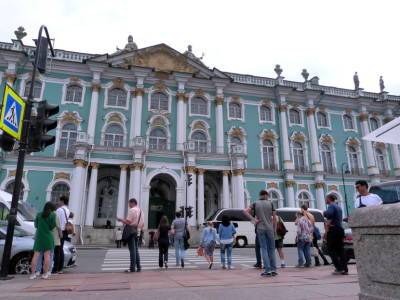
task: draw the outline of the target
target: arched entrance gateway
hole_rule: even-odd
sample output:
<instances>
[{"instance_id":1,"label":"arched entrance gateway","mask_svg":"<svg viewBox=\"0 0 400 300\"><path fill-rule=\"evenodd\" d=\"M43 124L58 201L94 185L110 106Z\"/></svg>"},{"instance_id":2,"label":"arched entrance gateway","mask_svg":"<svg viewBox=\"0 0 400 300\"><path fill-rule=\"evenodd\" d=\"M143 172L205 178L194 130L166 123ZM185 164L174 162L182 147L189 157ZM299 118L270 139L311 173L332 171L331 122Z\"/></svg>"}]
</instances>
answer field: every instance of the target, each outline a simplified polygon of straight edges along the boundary
<instances>
[{"instance_id":1,"label":"arched entrance gateway","mask_svg":"<svg viewBox=\"0 0 400 300\"><path fill-rule=\"evenodd\" d=\"M153 229L157 228L160 220L163 215L167 216L170 223L174 218L174 214L176 210L176 183L173 177L168 174L158 174L151 179L150 185L149 204L148 227L149 229Z\"/></svg>"}]
</instances>

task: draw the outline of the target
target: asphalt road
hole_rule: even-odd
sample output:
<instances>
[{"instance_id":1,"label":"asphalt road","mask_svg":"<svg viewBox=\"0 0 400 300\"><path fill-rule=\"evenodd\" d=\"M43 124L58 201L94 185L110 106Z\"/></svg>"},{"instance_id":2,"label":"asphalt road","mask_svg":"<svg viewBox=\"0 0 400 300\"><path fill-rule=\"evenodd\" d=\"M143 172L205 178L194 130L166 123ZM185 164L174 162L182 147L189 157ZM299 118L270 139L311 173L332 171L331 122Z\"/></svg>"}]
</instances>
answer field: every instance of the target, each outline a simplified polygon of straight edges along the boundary
<instances>
[{"instance_id":1,"label":"asphalt road","mask_svg":"<svg viewBox=\"0 0 400 300\"><path fill-rule=\"evenodd\" d=\"M78 250L78 255L77 266L64 271L67 273L87 273L110 272L117 272L125 270L129 265L129 254L127 248L123 248L119 249L115 248L97 247L84 248L80 247ZM255 253L254 248L233 248L233 266L236 268L251 268L255 262ZM141 262L143 270L158 269L158 249L154 249L140 248ZM194 249L189 249L187 253L186 264L186 268L198 269L207 268L207 264L203 257L197 257ZM297 248L291 247L285 247L284 250L286 266L293 267L297 264ZM169 268L175 268L175 252L173 248L169 249ZM220 259L219 248L215 252L215 268L220 268ZM276 252L277 266L280 267L280 261Z\"/></svg>"}]
</instances>

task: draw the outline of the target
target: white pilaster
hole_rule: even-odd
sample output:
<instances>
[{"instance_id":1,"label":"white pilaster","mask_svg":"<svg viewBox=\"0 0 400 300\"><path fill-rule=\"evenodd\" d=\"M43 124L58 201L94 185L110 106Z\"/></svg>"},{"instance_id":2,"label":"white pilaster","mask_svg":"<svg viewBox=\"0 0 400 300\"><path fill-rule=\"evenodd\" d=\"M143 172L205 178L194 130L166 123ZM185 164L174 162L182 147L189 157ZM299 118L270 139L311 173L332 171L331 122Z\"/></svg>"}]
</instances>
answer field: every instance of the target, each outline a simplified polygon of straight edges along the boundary
<instances>
[{"instance_id":1,"label":"white pilaster","mask_svg":"<svg viewBox=\"0 0 400 300\"><path fill-rule=\"evenodd\" d=\"M198 169L198 202L197 200L198 213L197 215L198 219L197 221L199 225L203 224L205 216L204 189L204 169Z\"/></svg>"},{"instance_id":2,"label":"white pilaster","mask_svg":"<svg viewBox=\"0 0 400 300\"><path fill-rule=\"evenodd\" d=\"M73 161L75 166L72 174L71 187L69 208L74 215L74 220L76 225L81 225L81 214L83 198L84 191L85 177L85 171L87 164L85 160L77 159Z\"/></svg>"},{"instance_id":3,"label":"white pilaster","mask_svg":"<svg viewBox=\"0 0 400 300\"><path fill-rule=\"evenodd\" d=\"M375 175L379 174L379 171L376 165L375 157L372 145L373 144L369 141L363 140L364 147L366 155L366 158L368 170L368 175ZM362 136L369 134L368 118L368 114L365 106L361 106L361 112L359 118L360 119Z\"/></svg>"},{"instance_id":4,"label":"white pilaster","mask_svg":"<svg viewBox=\"0 0 400 300\"><path fill-rule=\"evenodd\" d=\"M316 204L317 208L321 210L325 210L326 209L325 198L324 187L324 183L323 181L324 179L322 174L318 174L315 178L316 199Z\"/></svg>"},{"instance_id":5,"label":"white pilaster","mask_svg":"<svg viewBox=\"0 0 400 300\"><path fill-rule=\"evenodd\" d=\"M177 94L177 143L176 148L179 152L180 151L184 150L184 144L186 141L186 123L187 97L183 91L182 91Z\"/></svg>"},{"instance_id":6,"label":"white pilaster","mask_svg":"<svg viewBox=\"0 0 400 300\"><path fill-rule=\"evenodd\" d=\"M215 100L216 108L216 149L217 153L221 153L222 155L224 152L224 138L223 117L223 110L224 96L222 95L218 95Z\"/></svg>"},{"instance_id":7,"label":"white pilaster","mask_svg":"<svg viewBox=\"0 0 400 300\"><path fill-rule=\"evenodd\" d=\"M90 109L87 132L89 137L89 142L94 145L95 132L97 115L98 107L98 102L100 87L100 81L93 81L92 86L92 93L91 100Z\"/></svg>"},{"instance_id":8,"label":"white pilaster","mask_svg":"<svg viewBox=\"0 0 400 300\"><path fill-rule=\"evenodd\" d=\"M126 193L127 183L127 171L128 165L121 165L120 168L121 168L119 184L118 196L117 209L117 217L122 218L126 217L125 216L125 208L127 205ZM120 225L122 224L117 224Z\"/></svg>"},{"instance_id":9,"label":"white pilaster","mask_svg":"<svg viewBox=\"0 0 400 300\"><path fill-rule=\"evenodd\" d=\"M131 120L134 124L133 137L131 131L130 135L130 141L132 144L132 139L137 136L141 136L142 113L142 106L144 91L144 89L142 88L137 87L135 91L135 101L131 102L135 102L134 113L134 117L133 121Z\"/></svg>"},{"instance_id":10,"label":"white pilaster","mask_svg":"<svg viewBox=\"0 0 400 300\"><path fill-rule=\"evenodd\" d=\"M143 167L143 163L133 163L130 167L130 174L129 195L129 199L134 198L137 200L140 206L142 205L140 194L141 180L141 171Z\"/></svg>"},{"instance_id":11,"label":"white pilaster","mask_svg":"<svg viewBox=\"0 0 400 300\"><path fill-rule=\"evenodd\" d=\"M286 112L287 110L287 104L283 101L285 101L283 97L281 97L281 102L283 102L279 105L280 117L280 133L281 137L280 139L281 143L281 147L283 155L283 166L284 170L293 170L294 168L293 163L291 159L289 141L288 133L287 120Z\"/></svg>"},{"instance_id":12,"label":"white pilaster","mask_svg":"<svg viewBox=\"0 0 400 300\"><path fill-rule=\"evenodd\" d=\"M186 188L188 188L188 193L187 206L192 206L193 208L193 217L189 219L188 220L188 224L191 226L196 226L197 222L196 221L197 212L196 211L196 189L197 191L196 184L197 182L196 177L196 173L194 167L187 167L187 173L192 175L192 184Z\"/></svg>"},{"instance_id":13,"label":"white pilaster","mask_svg":"<svg viewBox=\"0 0 400 300\"><path fill-rule=\"evenodd\" d=\"M223 172L223 189L222 204L222 208L230 208L230 200L229 195L230 197L229 182L229 171L225 170Z\"/></svg>"},{"instance_id":14,"label":"white pilaster","mask_svg":"<svg viewBox=\"0 0 400 300\"><path fill-rule=\"evenodd\" d=\"M315 110L312 99L307 102L309 106L307 110L307 123L310 142L311 150L312 171L317 172L318 172L323 170L320 159L318 143L316 128L315 121Z\"/></svg>"},{"instance_id":15,"label":"white pilaster","mask_svg":"<svg viewBox=\"0 0 400 300\"><path fill-rule=\"evenodd\" d=\"M86 212L85 225L88 226L93 226L94 217L95 213L96 199L97 191L98 169L98 164L96 163L91 163L91 168L92 166L89 186L88 199L86 207Z\"/></svg>"},{"instance_id":16,"label":"white pilaster","mask_svg":"<svg viewBox=\"0 0 400 300\"><path fill-rule=\"evenodd\" d=\"M285 178L286 196L287 201L286 205L289 207L296 207L295 197L294 190L295 180L294 182L293 174L286 174Z\"/></svg>"},{"instance_id":17,"label":"white pilaster","mask_svg":"<svg viewBox=\"0 0 400 300\"><path fill-rule=\"evenodd\" d=\"M233 205L234 205L234 208L244 209L245 207L244 187L244 183L243 176L244 170L240 169L233 171L233 176L234 180L233 181L234 183L233 188L235 189Z\"/></svg>"}]
</instances>

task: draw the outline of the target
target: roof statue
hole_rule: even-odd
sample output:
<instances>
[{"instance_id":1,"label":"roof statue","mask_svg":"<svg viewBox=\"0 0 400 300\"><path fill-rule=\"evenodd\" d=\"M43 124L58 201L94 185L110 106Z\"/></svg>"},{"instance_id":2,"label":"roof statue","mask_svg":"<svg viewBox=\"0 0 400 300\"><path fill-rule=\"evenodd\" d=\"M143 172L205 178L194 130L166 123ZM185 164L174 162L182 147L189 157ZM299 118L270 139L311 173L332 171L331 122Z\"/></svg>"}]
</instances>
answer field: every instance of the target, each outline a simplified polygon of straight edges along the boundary
<instances>
[{"instance_id":1,"label":"roof statue","mask_svg":"<svg viewBox=\"0 0 400 300\"><path fill-rule=\"evenodd\" d=\"M380 88L380 92L383 93L385 89L384 80L383 81L383 76L380 76L379 83Z\"/></svg>"},{"instance_id":2,"label":"roof statue","mask_svg":"<svg viewBox=\"0 0 400 300\"><path fill-rule=\"evenodd\" d=\"M278 76L277 78L280 78L283 71L283 70L279 64L276 64L275 68L274 69L274 70Z\"/></svg>"},{"instance_id":3,"label":"roof statue","mask_svg":"<svg viewBox=\"0 0 400 300\"><path fill-rule=\"evenodd\" d=\"M15 37L16 35L17 40L21 40L20 41L28 34L25 31L24 27L20 26L15 32L14 30Z\"/></svg>"},{"instance_id":4,"label":"roof statue","mask_svg":"<svg viewBox=\"0 0 400 300\"><path fill-rule=\"evenodd\" d=\"M137 44L133 41L133 37L134 36L130 35L128 37L128 42L125 47L125 50L136 50L138 49Z\"/></svg>"},{"instance_id":5,"label":"roof statue","mask_svg":"<svg viewBox=\"0 0 400 300\"><path fill-rule=\"evenodd\" d=\"M303 69L301 74L306 82L308 81L309 74L306 69Z\"/></svg>"},{"instance_id":6,"label":"roof statue","mask_svg":"<svg viewBox=\"0 0 400 300\"><path fill-rule=\"evenodd\" d=\"M196 61L202 64L203 64L202 59L204 55L200 58L194 55L193 51L192 50L192 45L188 45L187 51L184 52L184 55L191 59Z\"/></svg>"},{"instance_id":7,"label":"roof statue","mask_svg":"<svg viewBox=\"0 0 400 300\"><path fill-rule=\"evenodd\" d=\"M359 90L360 88L360 83L359 79L358 74L356 71L353 77L354 84L355 88L355 90Z\"/></svg>"}]
</instances>

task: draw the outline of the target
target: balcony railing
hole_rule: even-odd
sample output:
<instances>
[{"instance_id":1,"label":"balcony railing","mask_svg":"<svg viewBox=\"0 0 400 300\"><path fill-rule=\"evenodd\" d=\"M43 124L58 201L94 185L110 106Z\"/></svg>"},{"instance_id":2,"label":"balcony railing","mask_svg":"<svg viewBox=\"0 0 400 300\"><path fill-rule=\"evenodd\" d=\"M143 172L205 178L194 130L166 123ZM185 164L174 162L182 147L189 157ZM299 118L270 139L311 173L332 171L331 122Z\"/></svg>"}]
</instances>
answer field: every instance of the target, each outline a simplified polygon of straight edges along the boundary
<instances>
[{"instance_id":1,"label":"balcony railing","mask_svg":"<svg viewBox=\"0 0 400 300\"><path fill-rule=\"evenodd\" d=\"M69 159L74 157L75 152L73 148L71 149L66 149L68 150L62 149L64 150L58 150L57 153L57 157L62 158Z\"/></svg>"},{"instance_id":2,"label":"balcony railing","mask_svg":"<svg viewBox=\"0 0 400 300\"><path fill-rule=\"evenodd\" d=\"M274 172L279 170L278 165L264 165L264 168L263 169L265 170Z\"/></svg>"},{"instance_id":3,"label":"balcony railing","mask_svg":"<svg viewBox=\"0 0 400 300\"><path fill-rule=\"evenodd\" d=\"M351 175L366 175L366 173L364 169L360 168L354 168L350 169L348 174Z\"/></svg>"},{"instance_id":4,"label":"balcony railing","mask_svg":"<svg viewBox=\"0 0 400 300\"><path fill-rule=\"evenodd\" d=\"M307 166L295 166L295 172L298 173L308 173L310 172L310 168Z\"/></svg>"}]
</instances>

